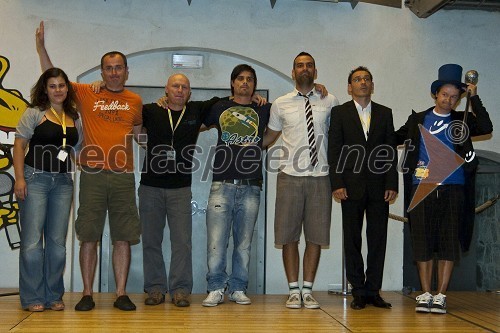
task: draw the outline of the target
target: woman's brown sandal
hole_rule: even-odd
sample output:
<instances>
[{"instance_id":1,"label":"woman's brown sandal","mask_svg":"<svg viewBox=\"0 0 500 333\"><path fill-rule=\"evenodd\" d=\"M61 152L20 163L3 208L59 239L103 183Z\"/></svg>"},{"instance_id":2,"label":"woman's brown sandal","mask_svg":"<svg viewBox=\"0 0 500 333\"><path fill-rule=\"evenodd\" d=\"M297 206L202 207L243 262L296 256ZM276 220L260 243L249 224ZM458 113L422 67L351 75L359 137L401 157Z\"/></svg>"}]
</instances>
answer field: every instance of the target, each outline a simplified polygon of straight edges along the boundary
<instances>
[{"instance_id":1,"label":"woman's brown sandal","mask_svg":"<svg viewBox=\"0 0 500 333\"><path fill-rule=\"evenodd\" d=\"M37 304L32 304L28 306L27 310L31 312L43 312L45 309L44 305L39 303L35 303Z\"/></svg>"},{"instance_id":2,"label":"woman's brown sandal","mask_svg":"<svg viewBox=\"0 0 500 333\"><path fill-rule=\"evenodd\" d=\"M65 305L63 301L56 301L52 303L51 304L51 310L57 311L61 311L65 309Z\"/></svg>"}]
</instances>

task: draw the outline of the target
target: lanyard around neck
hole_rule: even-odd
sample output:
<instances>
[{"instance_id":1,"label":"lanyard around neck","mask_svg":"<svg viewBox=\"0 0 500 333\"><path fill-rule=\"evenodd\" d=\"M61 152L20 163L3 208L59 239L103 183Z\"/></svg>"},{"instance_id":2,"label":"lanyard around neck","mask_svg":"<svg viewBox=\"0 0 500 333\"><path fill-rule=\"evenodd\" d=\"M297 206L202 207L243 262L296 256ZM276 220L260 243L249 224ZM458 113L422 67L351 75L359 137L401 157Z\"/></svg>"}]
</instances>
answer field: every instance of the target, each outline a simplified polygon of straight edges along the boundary
<instances>
[{"instance_id":1,"label":"lanyard around neck","mask_svg":"<svg viewBox=\"0 0 500 333\"><path fill-rule=\"evenodd\" d=\"M172 145L173 147L174 135L175 131L180 123L183 116L185 112L186 108L186 106L184 106L182 111L179 117L175 126L174 128L173 121L170 108L167 109L168 111L169 118L170 124L172 131Z\"/></svg>"},{"instance_id":2,"label":"lanyard around neck","mask_svg":"<svg viewBox=\"0 0 500 333\"><path fill-rule=\"evenodd\" d=\"M51 107L50 110L51 110L53 114L59 122L59 123L62 127L63 133L63 138L62 149L65 149L66 145L66 130L67 128L66 123L66 119L64 109L62 112L62 120L59 116L53 107Z\"/></svg>"},{"instance_id":3,"label":"lanyard around neck","mask_svg":"<svg viewBox=\"0 0 500 333\"><path fill-rule=\"evenodd\" d=\"M371 115L370 113L366 111L362 111L362 113L360 116L360 120L367 134L368 134L371 120Z\"/></svg>"}]
</instances>

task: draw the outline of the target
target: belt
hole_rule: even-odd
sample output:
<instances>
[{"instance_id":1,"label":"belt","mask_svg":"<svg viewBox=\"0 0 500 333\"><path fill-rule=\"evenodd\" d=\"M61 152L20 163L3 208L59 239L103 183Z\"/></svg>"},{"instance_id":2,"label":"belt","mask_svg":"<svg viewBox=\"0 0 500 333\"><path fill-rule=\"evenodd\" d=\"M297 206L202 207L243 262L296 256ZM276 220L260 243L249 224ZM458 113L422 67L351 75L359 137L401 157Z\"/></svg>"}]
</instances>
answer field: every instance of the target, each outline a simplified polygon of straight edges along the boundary
<instances>
[{"instance_id":1,"label":"belt","mask_svg":"<svg viewBox=\"0 0 500 333\"><path fill-rule=\"evenodd\" d=\"M219 181L226 184L243 185L250 185L262 187L262 180L258 179L226 179L224 180Z\"/></svg>"},{"instance_id":2,"label":"belt","mask_svg":"<svg viewBox=\"0 0 500 333\"><path fill-rule=\"evenodd\" d=\"M424 186L434 186L439 188L455 186L463 186L464 184L452 184L434 183L420 183ZM418 184L413 184L412 186L416 187L420 185Z\"/></svg>"}]
</instances>

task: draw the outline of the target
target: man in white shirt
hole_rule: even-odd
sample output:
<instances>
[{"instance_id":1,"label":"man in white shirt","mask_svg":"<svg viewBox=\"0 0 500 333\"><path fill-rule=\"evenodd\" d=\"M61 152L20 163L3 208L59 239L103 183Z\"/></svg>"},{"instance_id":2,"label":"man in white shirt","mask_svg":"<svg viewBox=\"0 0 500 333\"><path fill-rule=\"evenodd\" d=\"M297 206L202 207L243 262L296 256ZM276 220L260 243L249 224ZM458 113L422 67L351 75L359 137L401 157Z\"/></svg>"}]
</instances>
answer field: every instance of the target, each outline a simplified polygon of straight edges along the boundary
<instances>
[{"instance_id":1,"label":"man in white shirt","mask_svg":"<svg viewBox=\"0 0 500 333\"><path fill-rule=\"evenodd\" d=\"M331 187L328 175L327 146L327 138L330 119L331 108L339 104L337 98L330 94L321 100L319 93L314 90L314 81L317 75L314 58L306 52L302 52L294 59L292 77L296 83L294 91L278 98L272 105L270 118L264 141L264 146L275 140L282 133L283 146L278 177L275 214L275 244L283 246L283 262L289 286L289 297L286 303L286 308L301 308L303 302L305 308L315 309L321 307L312 295L312 288L320 258L321 246L328 246L330 239L331 209ZM298 247L302 229L304 229L306 246L303 258L303 285L301 290L298 283L300 257Z\"/></svg>"}]
</instances>

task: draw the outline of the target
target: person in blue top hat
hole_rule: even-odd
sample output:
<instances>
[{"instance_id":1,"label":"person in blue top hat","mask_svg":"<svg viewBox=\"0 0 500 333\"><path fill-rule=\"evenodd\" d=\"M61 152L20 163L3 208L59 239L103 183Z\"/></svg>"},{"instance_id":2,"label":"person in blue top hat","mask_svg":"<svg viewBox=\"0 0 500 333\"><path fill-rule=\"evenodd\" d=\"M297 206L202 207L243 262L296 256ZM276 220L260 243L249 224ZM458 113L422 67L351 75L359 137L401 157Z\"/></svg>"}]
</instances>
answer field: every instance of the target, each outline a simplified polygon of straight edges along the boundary
<instances>
[{"instance_id":1,"label":"person in blue top hat","mask_svg":"<svg viewBox=\"0 0 500 333\"><path fill-rule=\"evenodd\" d=\"M475 194L475 175L478 163L470 137L492 133L492 122L477 93L476 85L462 82L462 67L456 64L446 64L439 68L438 79L431 84L431 93L435 101L435 105L423 112L412 112L407 121L396 133L398 144L405 144L405 157L403 163L403 170L405 182L405 203L407 207L413 251L413 257L416 262L423 294L416 297L416 312L446 313L446 293L453 269L455 261L459 259L460 245L463 251L467 251L470 245L474 220ZM464 113L453 110L467 90L470 94L470 103L473 113L469 113L465 122ZM432 295L431 284L434 260L437 260L437 286L436 295Z\"/></svg>"}]
</instances>

